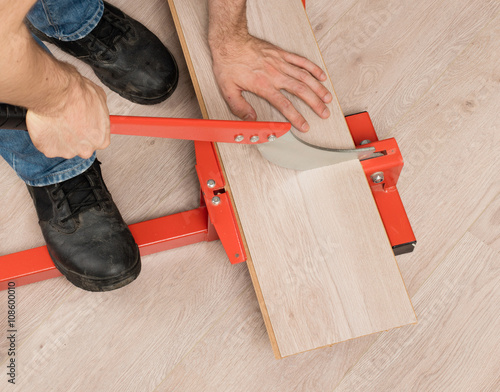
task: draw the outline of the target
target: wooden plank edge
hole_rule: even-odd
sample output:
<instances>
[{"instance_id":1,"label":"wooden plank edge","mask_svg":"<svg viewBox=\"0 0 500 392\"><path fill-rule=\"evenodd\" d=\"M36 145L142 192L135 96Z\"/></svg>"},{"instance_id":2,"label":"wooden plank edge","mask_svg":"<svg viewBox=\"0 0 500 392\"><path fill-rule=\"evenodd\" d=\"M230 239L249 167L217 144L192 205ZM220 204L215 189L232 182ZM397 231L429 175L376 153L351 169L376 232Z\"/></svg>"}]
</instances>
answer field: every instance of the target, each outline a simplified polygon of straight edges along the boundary
<instances>
[{"instance_id":1,"label":"wooden plank edge","mask_svg":"<svg viewBox=\"0 0 500 392\"><path fill-rule=\"evenodd\" d=\"M226 192L232 204L244 247L247 255L247 264L258 301L274 354L276 359L282 358L266 305L263 296L261 288L254 267L251 256L241 224L239 216L229 185L223 163L220 158L220 154L216 143L215 142L216 151L226 186ZM204 101L185 38L175 5L173 0L168 0L168 2L172 16L187 65L203 118L209 119L208 112Z\"/></svg>"},{"instance_id":2,"label":"wooden plank edge","mask_svg":"<svg viewBox=\"0 0 500 392\"><path fill-rule=\"evenodd\" d=\"M338 344L348 342L356 339L363 338L369 336L380 334L405 327L410 325L414 325L418 324L418 320L413 322L409 323L398 326L392 327L388 329L374 332L363 335L356 336L351 338L347 339L341 341L326 345L301 351L281 357L281 359L283 358L287 358L300 354L320 349L329 348Z\"/></svg>"}]
</instances>

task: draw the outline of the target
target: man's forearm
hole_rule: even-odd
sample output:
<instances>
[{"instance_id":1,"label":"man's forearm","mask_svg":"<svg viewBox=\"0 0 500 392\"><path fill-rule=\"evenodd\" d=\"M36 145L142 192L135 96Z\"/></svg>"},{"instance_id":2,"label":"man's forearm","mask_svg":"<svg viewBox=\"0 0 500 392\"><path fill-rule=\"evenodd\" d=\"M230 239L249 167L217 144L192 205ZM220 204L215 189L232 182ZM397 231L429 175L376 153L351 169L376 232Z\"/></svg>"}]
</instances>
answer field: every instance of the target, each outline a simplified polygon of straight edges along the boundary
<instances>
[{"instance_id":1,"label":"man's forearm","mask_svg":"<svg viewBox=\"0 0 500 392\"><path fill-rule=\"evenodd\" d=\"M209 33L208 37L210 46L212 50L216 49L222 49L225 42L229 39L233 40L238 39L246 39L248 35L246 12L246 0L208 0L209 14Z\"/></svg>"},{"instance_id":2,"label":"man's forearm","mask_svg":"<svg viewBox=\"0 0 500 392\"><path fill-rule=\"evenodd\" d=\"M71 84L78 80L79 75L74 67L58 61L36 43L23 23L24 17L34 2L33 0L14 1L0 1L0 12L3 20L0 29L0 41L2 45L0 49L0 102L23 106L40 113L50 113L57 109L64 100L60 98L68 94Z\"/></svg>"}]
</instances>

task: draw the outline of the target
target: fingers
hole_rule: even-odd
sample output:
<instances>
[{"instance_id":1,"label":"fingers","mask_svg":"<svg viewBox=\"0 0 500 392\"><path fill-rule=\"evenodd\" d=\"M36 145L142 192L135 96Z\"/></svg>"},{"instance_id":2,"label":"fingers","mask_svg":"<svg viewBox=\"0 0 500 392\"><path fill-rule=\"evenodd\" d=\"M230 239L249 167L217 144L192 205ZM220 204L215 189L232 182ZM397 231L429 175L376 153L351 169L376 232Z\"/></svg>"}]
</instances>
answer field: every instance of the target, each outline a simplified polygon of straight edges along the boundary
<instances>
[{"instance_id":1,"label":"fingers","mask_svg":"<svg viewBox=\"0 0 500 392\"><path fill-rule=\"evenodd\" d=\"M319 116L324 119L330 117L330 112L325 103L331 102L332 98L332 94L312 75L307 70L298 68L290 64L286 63L281 65L281 74L279 78L274 77L264 89L256 93L266 99L282 113L292 124L297 129L302 132L307 132L310 127L306 120L296 109L293 105L281 92L282 89L299 98L307 104Z\"/></svg>"},{"instance_id":2,"label":"fingers","mask_svg":"<svg viewBox=\"0 0 500 392\"><path fill-rule=\"evenodd\" d=\"M49 158L60 157L68 159L78 156L85 159L90 158L96 149L105 149L110 143L110 126L109 113L106 103L106 95L103 89L84 78L76 80L67 98L61 99L62 103L60 107L48 114L41 114L28 110L26 120L31 139L36 147Z\"/></svg>"},{"instance_id":3,"label":"fingers","mask_svg":"<svg viewBox=\"0 0 500 392\"><path fill-rule=\"evenodd\" d=\"M294 79L287 79L283 88L290 93L298 97L310 106L316 114L322 118L328 118L330 114L329 110L322 99L318 96L317 92L313 91L307 84L298 81Z\"/></svg>"},{"instance_id":4,"label":"fingers","mask_svg":"<svg viewBox=\"0 0 500 392\"><path fill-rule=\"evenodd\" d=\"M297 81L304 84L312 90L316 96L320 98L324 103L329 103L333 99L332 95L324 85L318 81L318 79L312 75L309 71L290 64L285 64L283 71Z\"/></svg>"},{"instance_id":5,"label":"fingers","mask_svg":"<svg viewBox=\"0 0 500 392\"><path fill-rule=\"evenodd\" d=\"M82 158L86 159L90 158L93 154L95 150L91 144L87 141L81 141L78 146L77 151L77 155Z\"/></svg>"},{"instance_id":6,"label":"fingers","mask_svg":"<svg viewBox=\"0 0 500 392\"><path fill-rule=\"evenodd\" d=\"M287 62L307 71L317 79L322 81L326 81L327 77L324 71L318 66L309 60L301 56L294 54L295 53L284 52L284 58Z\"/></svg>"},{"instance_id":7,"label":"fingers","mask_svg":"<svg viewBox=\"0 0 500 392\"><path fill-rule=\"evenodd\" d=\"M283 116L289 120L293 127L302 132L306 132L309 131L310 127L308 123L305 119L296 109L290 101L279 91L275 91L264 96L271 104L283 114Z\"/></svg>"},{"instance_id":8,"label":"fingers","mask_svg":"<svg viewBox=\"0 0 500 392\"><path fill-rule=\"evenodd\" d=\"M307 132L310 127L306 120L296 109L292 104L281 92L282 89L299 98L307 104L319 116L324 119L330 117L330 112L326 104L332 101L333 97L326 87L320 82L327 79L325 72L318 66L305 58L295 54L287 52L274 46L276 55L279 60L274 62L274 67L279 72L279 76L269 74L269 82L273 87L273 89L269 88L263 89L256 94L266 99L282 113L292 124L297 129L303 132Z\"/></svg>"},{"instance_id":9,"label":"fingers","mask_svg":"<svg viewBox=\"0 0 500 392\"><path fill-rule=\"evenodd\" d=\"M228 105L232 113L238 117L246 121L255 121L257 117L256 113L252 106L244 99L242 95L242 91L235 86L232 88L228 88L222 89L224 98Z\"/></svg>"}]
</instances>

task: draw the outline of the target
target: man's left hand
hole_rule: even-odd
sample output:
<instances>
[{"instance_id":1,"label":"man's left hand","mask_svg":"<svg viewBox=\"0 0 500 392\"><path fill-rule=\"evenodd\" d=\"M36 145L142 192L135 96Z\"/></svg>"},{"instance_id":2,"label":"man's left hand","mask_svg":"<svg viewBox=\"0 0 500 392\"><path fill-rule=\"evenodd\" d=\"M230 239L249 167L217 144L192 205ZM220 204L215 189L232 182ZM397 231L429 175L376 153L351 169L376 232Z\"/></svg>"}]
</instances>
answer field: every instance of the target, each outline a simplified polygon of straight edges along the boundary
<instances>
[{"instance_id":1,"label":"man's left hand","mask_svg":"<svg viewBox=\"0 0 500 392\"><path fill-rule=\"evenodd\" d=\"M310 126L305 119L297 110L281 90L285 90L301 99L309 105L319 117L326 118L331 114L325 104L332 100L332 94L325 88L321 82L327 80L326 75L317 65L305 58L286 51L270 43L249 35L238 36L231 40L225 40L222 46L212 47L213 67L214 73L223 96L234 115L248 121L255 121L257 116L255 111L242 95L242 91L249 91L267 100L283 114L298 131L307 132Z\"/></svg>"}]
</instances>

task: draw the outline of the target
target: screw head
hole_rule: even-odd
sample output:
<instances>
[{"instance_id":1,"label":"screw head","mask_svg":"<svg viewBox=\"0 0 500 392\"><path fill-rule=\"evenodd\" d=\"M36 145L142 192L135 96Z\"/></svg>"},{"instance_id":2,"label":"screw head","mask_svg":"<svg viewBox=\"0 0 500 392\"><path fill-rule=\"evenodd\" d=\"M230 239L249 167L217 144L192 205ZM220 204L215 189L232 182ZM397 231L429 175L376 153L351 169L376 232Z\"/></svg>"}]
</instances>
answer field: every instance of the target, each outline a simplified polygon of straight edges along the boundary
<instances>
[{"instance_id":1,"label":"screw head","mask_svg":"<svg viewBox=\"0 0 500 392\"><path fill-rule=\"evenodd\" d=\"M221 201L220 197L216 196L214 196L211 201L214 206L215 206L219 205Z\"/></svg>"},{"instance_id":2,"label":"screw head","mask_svg":"<svg viewBox=\"0 0 500 392\"><path fill-rule=\"evenodd\" d=\"M372 142L368 139L366 139L362 141L361 140L360 145L365 145L370 143Z\"/></svg>"},{"instance_id":3,"label":"screw head","mask_svg":"<svg viewBox=\"0 0 500 392\"><path fill-rule=\"evenodd\" d=\"M250 141L253 143L255 143L259 141L259 136L255 136L257 135L253 136L250 138Z\"/></svg>"},{"instance_id":4,"label":"screw head","mask_svg":"<svg viewBox=\"0 0 500 392\"><path fill-rule=\"evenodd\" d=\"M276 135L272 134L268 136L268 141L271 142L275 140L276 140L277 136L276 138Z\"/></svg>"},{"instance_id":5,"label":"screw head","mask_svg":"<svg viewBox=\"0 0 500 392\"><path fill-rule=\"evenodd\" d=\"M382 172L376 172L371 175L371 177L372 181L376 184L380 183L384 181L384 173Z\"/></svg>"},{"instance_id":6,"label":"screw head","mask_svg":"<svg viewBox=\"0 0 500 392\"><path fill-rule=\"evenodd\" d=\"M240 142L244 140L244 136L240 134L241 135L237 135L234 140L237 142Z\"/></svg>"},{"instance_id":7,"label":"screw head","mask_svg":"<svg viewBox=\"0 0 500 392\"><path fill-rule=\"evenodd\" d=\"M214 188L216 184L215 180L211 179L210 178L207 182L207 186L210 188Z\"/></svg>"}]
</instances>

